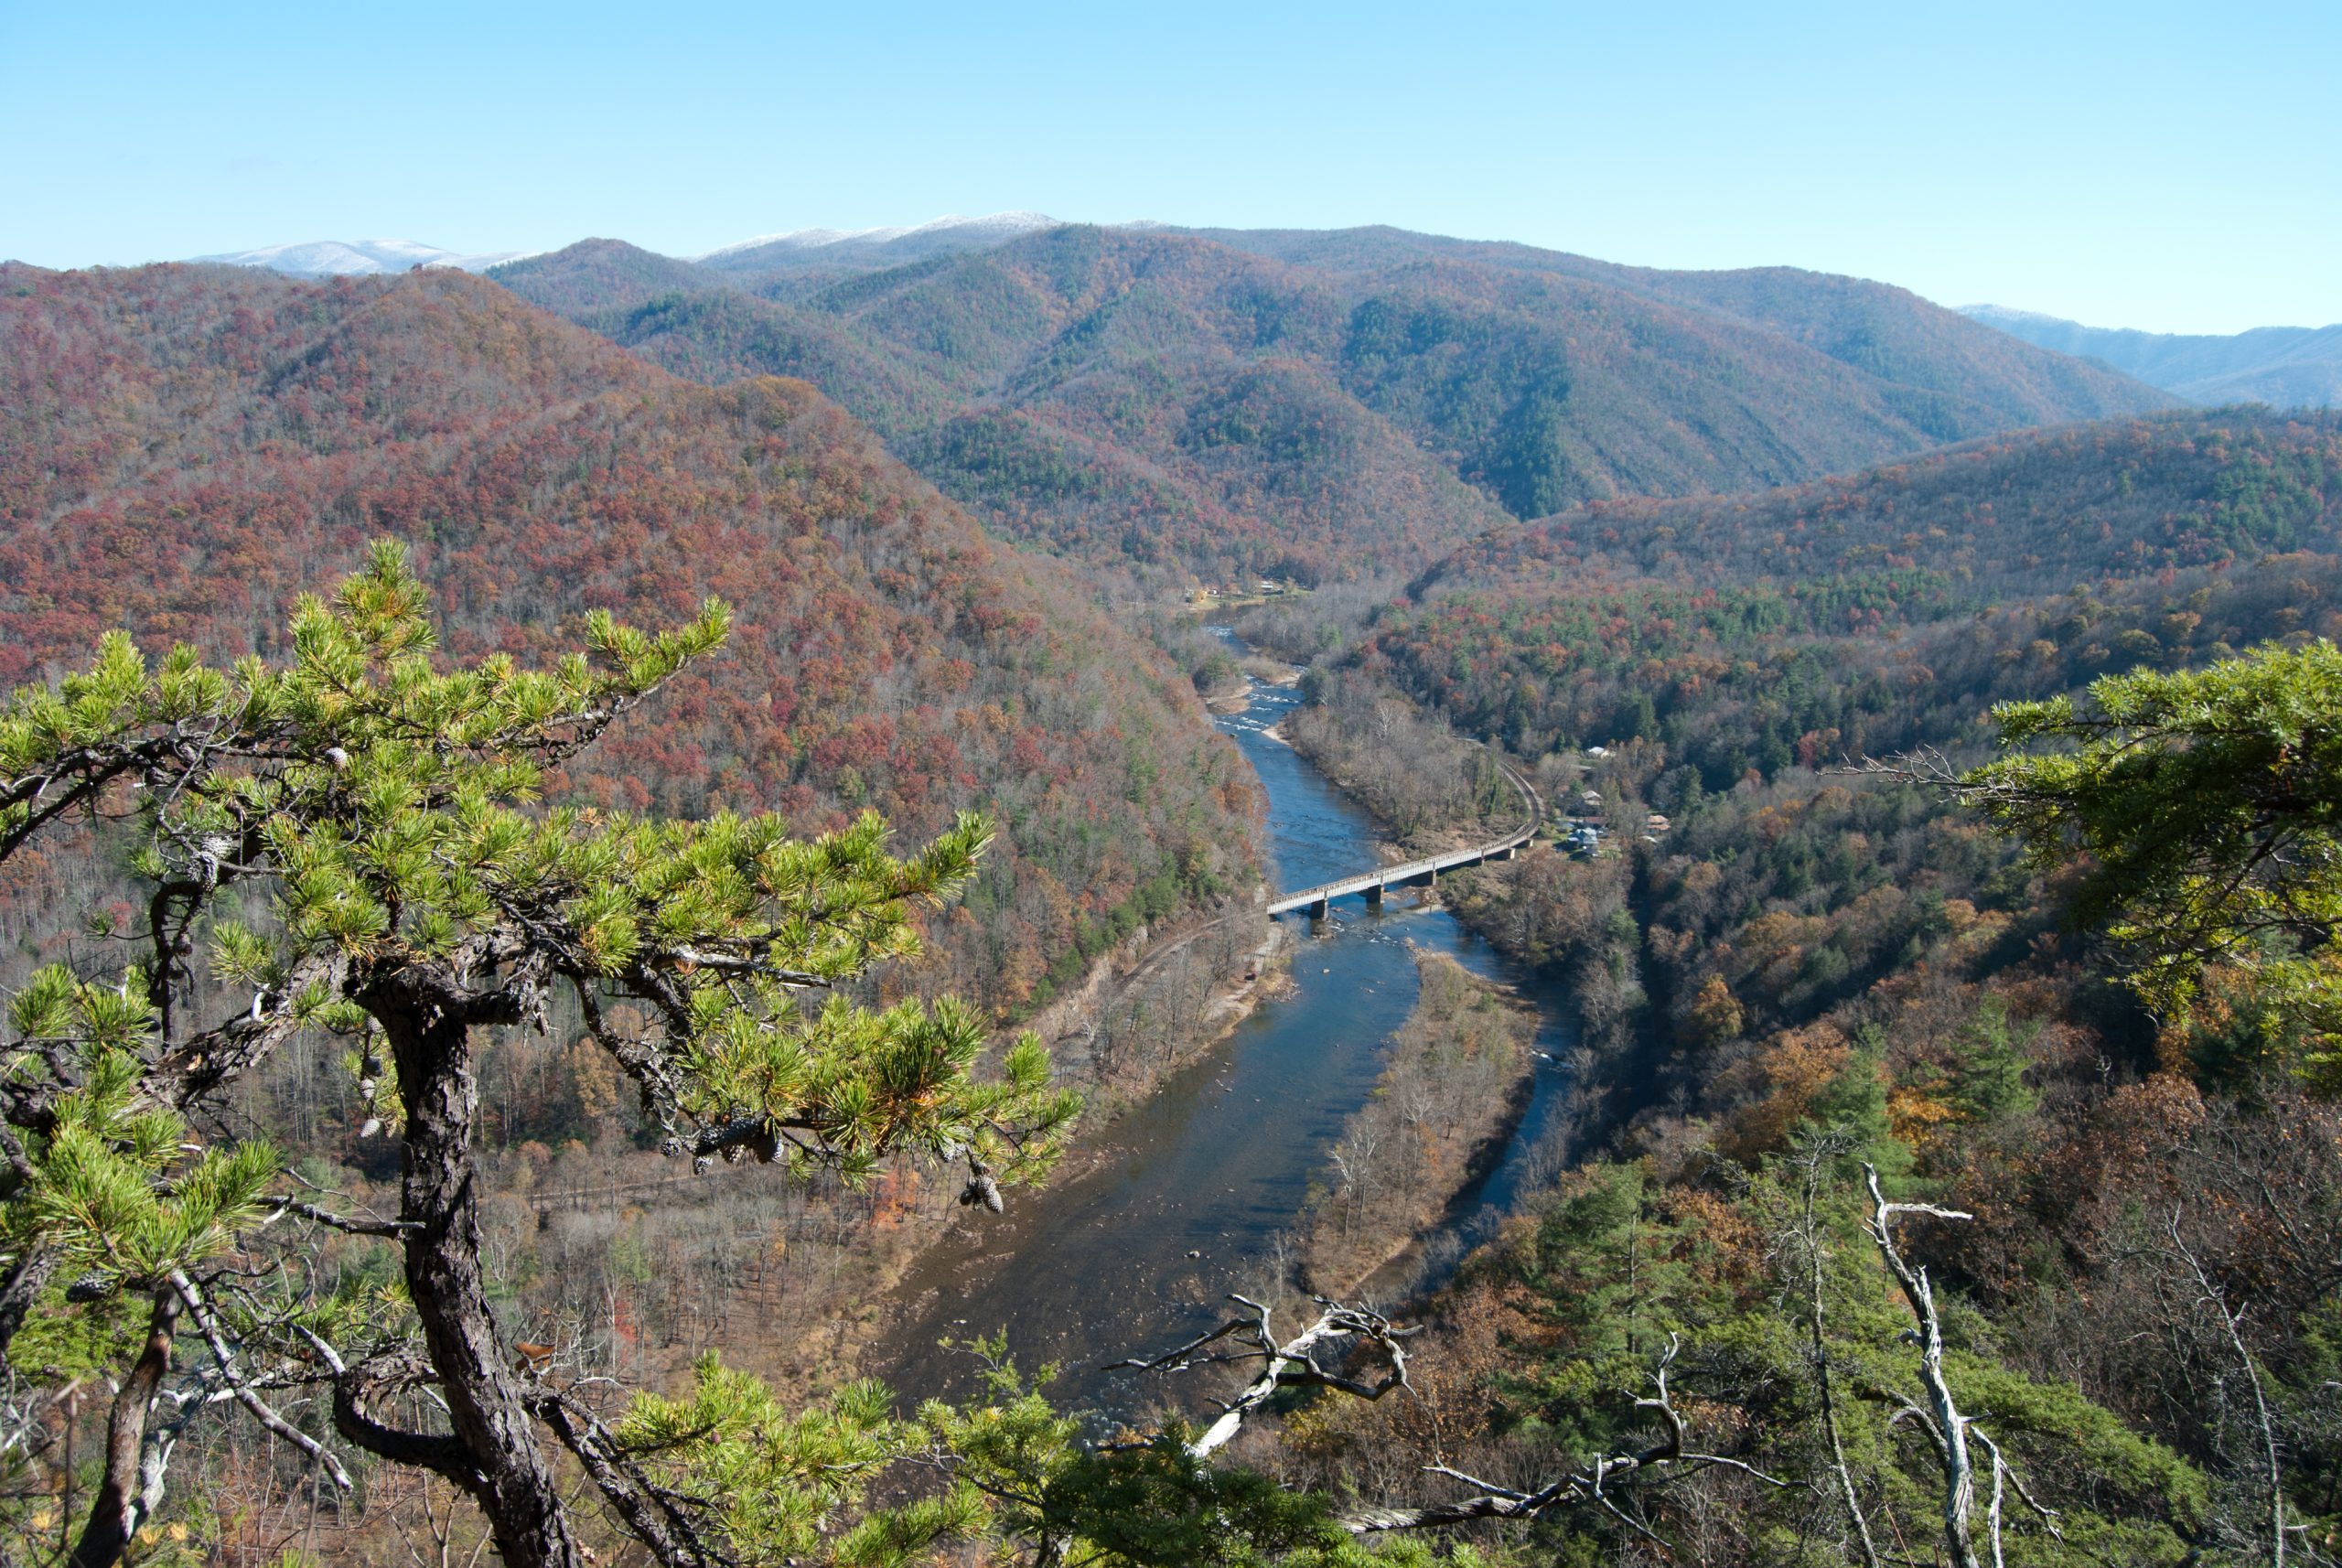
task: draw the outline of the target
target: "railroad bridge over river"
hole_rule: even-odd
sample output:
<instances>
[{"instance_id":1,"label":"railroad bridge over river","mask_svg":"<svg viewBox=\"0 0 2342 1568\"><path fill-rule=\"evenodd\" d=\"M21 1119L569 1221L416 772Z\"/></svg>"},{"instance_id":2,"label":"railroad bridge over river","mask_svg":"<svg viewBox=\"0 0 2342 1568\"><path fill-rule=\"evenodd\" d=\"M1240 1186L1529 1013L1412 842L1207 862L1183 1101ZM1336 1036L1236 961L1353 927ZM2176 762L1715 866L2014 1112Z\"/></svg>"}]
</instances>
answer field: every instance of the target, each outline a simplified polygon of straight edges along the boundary
<instances>
[{"instance_id":1,"label":"railroad bridge over river","mask_svg":"<svg viewBox=\"0 0 2342 1568\"><path fill-rule=\"evenodd\" d=\"M1379 868L1349 877L1281 895L1267 905L1267 913L1273 917L1305 908L1314 919L1326 916L1331 899L1362 894L1369 908L1380 908L1386 888L1426 883L1435 886L1439 872L1477 865L1491 860L1510 860L1532 840L1544 817L1542 800L1528 781L1511 768L1499 764L1500 770L1520 795L1527 811L1526 823L1509 835L1468 848Z\"/></svg>"}]
</instances>

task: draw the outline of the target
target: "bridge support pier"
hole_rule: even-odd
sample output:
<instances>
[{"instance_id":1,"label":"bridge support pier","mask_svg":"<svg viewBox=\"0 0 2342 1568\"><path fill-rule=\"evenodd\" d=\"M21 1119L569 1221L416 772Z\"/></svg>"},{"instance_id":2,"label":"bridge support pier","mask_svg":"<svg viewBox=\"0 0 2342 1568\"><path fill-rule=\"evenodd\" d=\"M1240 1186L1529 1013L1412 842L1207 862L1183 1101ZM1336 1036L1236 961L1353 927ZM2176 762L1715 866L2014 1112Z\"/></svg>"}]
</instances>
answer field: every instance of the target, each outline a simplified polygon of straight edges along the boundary
<instances>
[{"instance_id":1,"label":"bridge support pier","mask_svg":"<svg viewBox=\"0 0 2342 1568\"><path fill-rule=\"evenodd\" d=\"M1436 901L1440 869L1454 869L1499 860L1516 861L1527 845L1519 841L1535 832L1542 819L1542 803L1525 782L1507 768L1506 774L1520 792L1529 813L1529 825L1505 840L1395 865L1383 865L1358 875L1289 892L1267 900L1267 908L1273 917L1305 911L1314 923L1327 918L1331 897L1359 894L1370 910L1380 911L1391 885L1410 887L1427 882L1432 900Z\"/></svg>"}]
</instances>

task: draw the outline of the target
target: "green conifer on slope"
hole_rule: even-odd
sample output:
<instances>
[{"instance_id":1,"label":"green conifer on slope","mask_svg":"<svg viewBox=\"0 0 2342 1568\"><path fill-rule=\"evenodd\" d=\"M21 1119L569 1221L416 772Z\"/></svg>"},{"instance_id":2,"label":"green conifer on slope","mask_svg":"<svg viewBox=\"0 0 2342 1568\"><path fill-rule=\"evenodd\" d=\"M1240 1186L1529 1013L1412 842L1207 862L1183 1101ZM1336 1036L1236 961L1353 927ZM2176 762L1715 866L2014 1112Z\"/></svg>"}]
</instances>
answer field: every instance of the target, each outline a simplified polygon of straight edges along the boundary
<instances>
[{"instance_id":1,"label":"green conifer on slope","mask_svg":"<svg viewBox=\"0 0 2342 1568\"><path fill-rule=\"evenodd\" d=\"M877 818L807 843L768 816L679 822L607 817L539 802L543 775L726 639L725 607L655 635L591 618L585 650L540 672L500 654L459 668L436 665L424 592L397 546L383 543L331 603L306 597L294 615L292 661L212 668L183 647L152 667L124 635L106 639L91 669L0 706L0 862L77 821L131 834L146 899L142 928L119 932L134 961L106 975L46 971L15 999L0 1081L0 1352L30 1323L52 1342L80 1319L96 1354L131 1363L113 1404L103 1487L73 1552L77 1563L116 1561L163 1495L174 1380L207 1381L344 1481L337 1447L437 1472L478 1502L507 1562L526 1565L586 1560L543 1441L564 1446L615 1512L665 1561L720 1561L595 1415L530 1375L499 1337L481 1262L473 1140L480 1031L539 1024L556 992L573 994L592 1035L628 1077L670 1153L866 1176L896 1153L968 1161L972 1191L1035 1178L1047 1168L1078 1107L1029 1036L981 1079L982 1022L954 1003L865 1009L834 990L878 961L916 951L913 915L965 878L989 837L972 816L908 858L890 855ZM371 1097L396 1116L403 1142L402 1211L392 1223L354 1224L278 1194L275 1154L260 1141L196 1150L186 1138L285 1038L312 1027L349 1036ZM383 1238L402 1251L403 1298L393 1311L217 1289L206 1267L251 1245L254 1228L289 1213ZM268 1402L298 1387L330 1397L332 1436L299 1430ZM428 1385L446 1412L435 1428L403 1426L397 1395ZM651 1021L646 1030L613 1026L607 1005L622 998Z\"/></svg>"},{"instance_id":2,"label":"green conifer on slope","mask_svg":"<svg viewBox=\"0 0 2342 1568\"><path fill-rule=\"evenodd\" d=\"M2131 955L2127 982L2165 1020L2197 1032L2220 1024L2251 1032L2328 1091L2342 1088L2342 649L2321 640L2264 646L2198 670L2167 672L2143 669L2092 682L2084 706L2064 697L1994 708L2007 756L1960 777L1957 791L2024 842L2037 865L2051 869L2079 862L2072 917L2083 928L2103 927Z\"/></svg>"}]
</instances>

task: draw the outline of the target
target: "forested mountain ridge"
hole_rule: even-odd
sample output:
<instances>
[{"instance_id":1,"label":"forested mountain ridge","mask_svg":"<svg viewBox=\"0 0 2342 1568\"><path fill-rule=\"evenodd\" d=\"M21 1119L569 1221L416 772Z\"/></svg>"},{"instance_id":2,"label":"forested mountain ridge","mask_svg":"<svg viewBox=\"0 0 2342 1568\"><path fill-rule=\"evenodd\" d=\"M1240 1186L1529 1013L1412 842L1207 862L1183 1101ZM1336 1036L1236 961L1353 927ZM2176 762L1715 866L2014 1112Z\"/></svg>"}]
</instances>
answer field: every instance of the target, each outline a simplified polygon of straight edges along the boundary
<instances>
[{"instance_id":1,"label":"forested mountain ridge","mask_svg":"<svg viewBox=\"0 0 2342 1568\"><path fill-rule=\"evenodd\" d=\"M1534 588L1556 567L1595 563L1659 578L1740 583L1884 571L1938 572L1972 594L2033 594L2088 576L2129 575L2172 567L2204 565L2304 546L2332 528L2337 504L2337 418L2245 407L2027 431L1941 449L1876 468L1744 496L1598 501L1488 535L1463 547L1417 578L1418 591L1450 583L1520 578Z\"/></svg>"},{"instance_id":2,"label":"forested mountain ridge","mask_svg":"<svg viewBox=\"0 0 2342 1568\"><path fill-rule=\"evenodd\" d=\"M2096 328L2036 313L1986 305L1963 307L1961 314L2024 340L2061 353L2095 360L2200 403L2253 400L2282 407L2342 406L2342 324L2319 328L2268 327L2229 335L2172 334Z\"/></svg>"},{"instance_id":3,"label":"forested mountain ridge","mask_svg":"<svg viewBox=\"0 0 2342 1568\"><path fill-rule=\"evenodd\" d=\"M756 281L782 298L755 297L728 279L695 293L650 299L624 312L582 309L559 254L497 276L679 373L711 381L779 370L808 376L886 436L895 451L1005 537L1036 542L1091 564L1191 570L1213 581L1256 573L1326 575L1346 550L1360 561L1423 559L1442 543L1502 521L1505 513L1302 360L1256 353L1212 270L1154 264L1108 231L1074 230L1031 237L994 250L837 280L806 293L795 274ZM1312 301L1313 314L1330 325L1332 302Z\"/></svg>"},{"instance_id":4,"label":"forested mountain ridge","mask_svg":"<svg viewBox=\"0 0 2342 1568\"><path fill-rule=\"evenodd\" d=\"M0 272L0 339L8 345L0 416L0 682L36 680L123 625L156 651L180 639L218 656L275 649L292 596L337 573L378 534L413 542L453 656L545 653L596 607L650 624L689 616L709 593L733 603L738 623L726 658L678 683L655 713L623 723L564 782L573 798L618 809L775 808L810 832L875 806L908 839L933 833L971 805L994 814L1004 840L917 979L1007 1010L1030 1003L1138 923L1250 883L1252 788L1183 680L1093 612L1051 564L1004 552L891 458L843 413L800 382L760 378L713 390L680 381L482 281L448 271L310 285L227 268L167 266L100 273Z\"/></svg>"},{"instance_id":5,"label":"forested mountain ridge","mask_svg":"<svg viewBox=\"0 0 2342 1568\"><path fill-rule=\"evenodd\" d=\"M1991 654L1974 628L2040 618L2039 603L2084 589L2104 607L2172 599L2176 583L2237 583L2252 562L2342 550L2342 420L2240 409L2019 433L1861 473L1749 497L1596 503L1476 541L1418 577L1406 601L1378 617L1364 646L1398 685L1473 727L1493 729L1533 751L1559 741L1664 740L1674 763L1696 763L1718 789L1746 772L1948 739L1947 731L1866 718L1864 691L1897 714L1918 703L1963 731L2003 688L1949 678ZM2290 627L2267 607L2232 627L2180 605L2154 629L2081 620L2055 634L2053 660L2070 684L2109 667L2239 646ZM1830 700L1809 711L1802 696L1823 670Z\"/></svg>"},{"instance_id":6,"label":"forested mountain ridge","mask_svg":"<svg viewBox=\"0 0 2342 1568\"><path fill-rule=\"evenodd\" d=\"M495 270L498 281L541 307L563 314L583 311L630 309L660 296L707 288L712 274L693 262L660 255L612 238L587 238L552 253L509 262Z\"/></svg>"},{"instance_id":7,"label":"forested mountain ridge","mask_svg":"<svg viewBox=\"0 0 2342 1568\"><path fill-rule=\"evenodd\" d=\"M1999 419L1999 428L2143 411L2160 402L2132 379L2067 357L2067 350L2025 354L1975 330L1976 323L1889 284L1787 266L1700 271L1635 267L1512 242L1464 241L1377 226L1344 231L1193 231L1232 246L1354 277L1377 279L1442 263L1533 278L1541 274L1581 280L1779 333L1865 374L1905 388L1910 413L1945 420ZM1932 409L1930 394L1946 402Z\"/></svg>"},{"instance_id":8,"label":"forested mountain ridge","mask_svg":"<svg viewBox=\"0 0 2342 1568\"><path fill-rule=\"evenodd\" d=\"M646 255L616 278L604 242L498 270L497 279L682 373L712 381L778 369L808 375L886 437L897 453L1004 532L1102 565L1144 564L1218 579L1260 572L1316 582L1423 563L1491 524L1614 495L1722 492L1792 482L2018 425L2146 411L2168 400L2141 383L2026 346L1885 286L1801 273L1659 274L1533 251L1370 231L1294 236L1059 227L989 248L844 277L737 269L651 297L644 279L668 274Z\"/></svg>"},{"instance_id":9,"label":"forested mountain ridge","mask_svg":"<svg viewBox=\"0 0 2342 1568\"><path fill-rule=\"evenodd\" d=\"M1256 611L1250 630L1317 663L1306 682L1335 725L1380 724L1392 775L1438 762L1405 750L1435 725L1389 722L1390 692L1517 755L1599 840L1444 878L1447 897L1490 939L1564 980L1585 1043L1572 1079L1591 1123L1556 1191L1462 1267L1410 1358L1443 1370L1418 1405L1342 1406L1289 1436L1288 1477L1397 1497L1419 1464L1485 1476L1534 1475L1642 1429L1622 1390L1662 1366L1761 1472L1816 1477L1807 1497L1718 1471L1621 1520L1587 1512L1533 1531L1513 1562L1627 1560L1654 1535L1731 1564L1877 1561L1964 1509L2012 1563L2240 1563L2323 1558L2335 1540L2337 1271L2325 1240L2342 1222L2342 1115L2335 1101L2331 919L2229 945L2206 944L2192 1005L2142 1006L2137 934L2246 879L2229 871L2114 918L2086 889L2153 834L2185 856L2295 765L2315 776L2288 811L2331 820L2342 611L2342 419L2230 409L2020 434L1761 496L1595 504L1477 541L1357 624L1334 595ZM2202 791L2123 838L2046 832L2032 857L1992 830L1992 795L1950 788L1959 771L1997 756L2031 702L2114 758L2071 775L2074 796L2182 757ZM2025 1518L1965 1498L1939 1445L1897 1440L1918 1320L1941 1313L1946 1402L1960 1402L1996 1478L2025 1477ZM1869 1180L1904 1203L1929 1284L1904 1291L1881 1250L1890 1214ZM2281 811L2285 871L2331 882L2332 851ZM2281 998L2254 965L2320 965L2324 1001ZM2185 718L2152 727L2132 693L2169 690ZM2212 768L2204 753L2221 743L2261 747L2258 768Z\"/></svg>"}]
</instances>

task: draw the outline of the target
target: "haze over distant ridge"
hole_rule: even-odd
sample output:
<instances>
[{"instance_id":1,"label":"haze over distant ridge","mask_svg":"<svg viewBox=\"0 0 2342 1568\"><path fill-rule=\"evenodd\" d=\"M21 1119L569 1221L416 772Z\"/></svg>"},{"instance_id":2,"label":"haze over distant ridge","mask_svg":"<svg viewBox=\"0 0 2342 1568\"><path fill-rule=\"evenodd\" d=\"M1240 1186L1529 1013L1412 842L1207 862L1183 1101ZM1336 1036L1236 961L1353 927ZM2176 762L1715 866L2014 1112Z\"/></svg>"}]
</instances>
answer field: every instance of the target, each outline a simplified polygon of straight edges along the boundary
<instances>
[{"instance_id":1,"label":"haze over distant ridge","mask_svg":"<svg viewBox=\"0 0 2342 1568\"><path fill-rule=\"evenodd\" d=\"M2053 316L1993 305L1960 306L1960 313L2040 347L2100 362L2201 404L2257 401L2282 407L2342 407L2342 323L2322 327L2264 327L2231 335L2182 335L2089 327Z\"/></svg>"},{"instance_id":2,"label":"haze over distant ridge","mask_svg":"<svg viewBox=\"0 0 2342 1568\"><path fill-rule=\"evenodd\" d=\"M1010 211L978 217L947 215L919 225L844 230L816 227L762 235L722 246L689 260L721 264L721 259L764 249L815 250L843 244L885 246L900 240L918 238L950 243L952 249L980 245L1056 226L1058 220L1040 212Z\"/></svg>"},{"instance_id":3,"label":"haze over distant ridge","mask_svg":"<svg viewBox=\"0 0 2342 1568\"><path fill-rule=\"evenodd\" d=\"M850 231L817 228L753 237L690 259L710 269L724 272L766 271L796 266L849 263L858 267L899 265L937 256L988 249L1027 234L1058 227L1058 220L1041 212L1018 210L975 217L947 215L913 227L886 227Z\"/></svg>"},{"instance_id":4,"label":"haze over distant ridge","mask_svg":"<svg viewBox=\"0 0 2342 1568\"><path fill-rule=\"evenodd\" d=\"M519 251L465 253L407 240L387 239L349 242L325 241L289 243L188 258L193 262L258 267L294 276L366 275L405 271L417 266L455 268L476 273L532 253Z\"/></svg>"}]
</instances>

